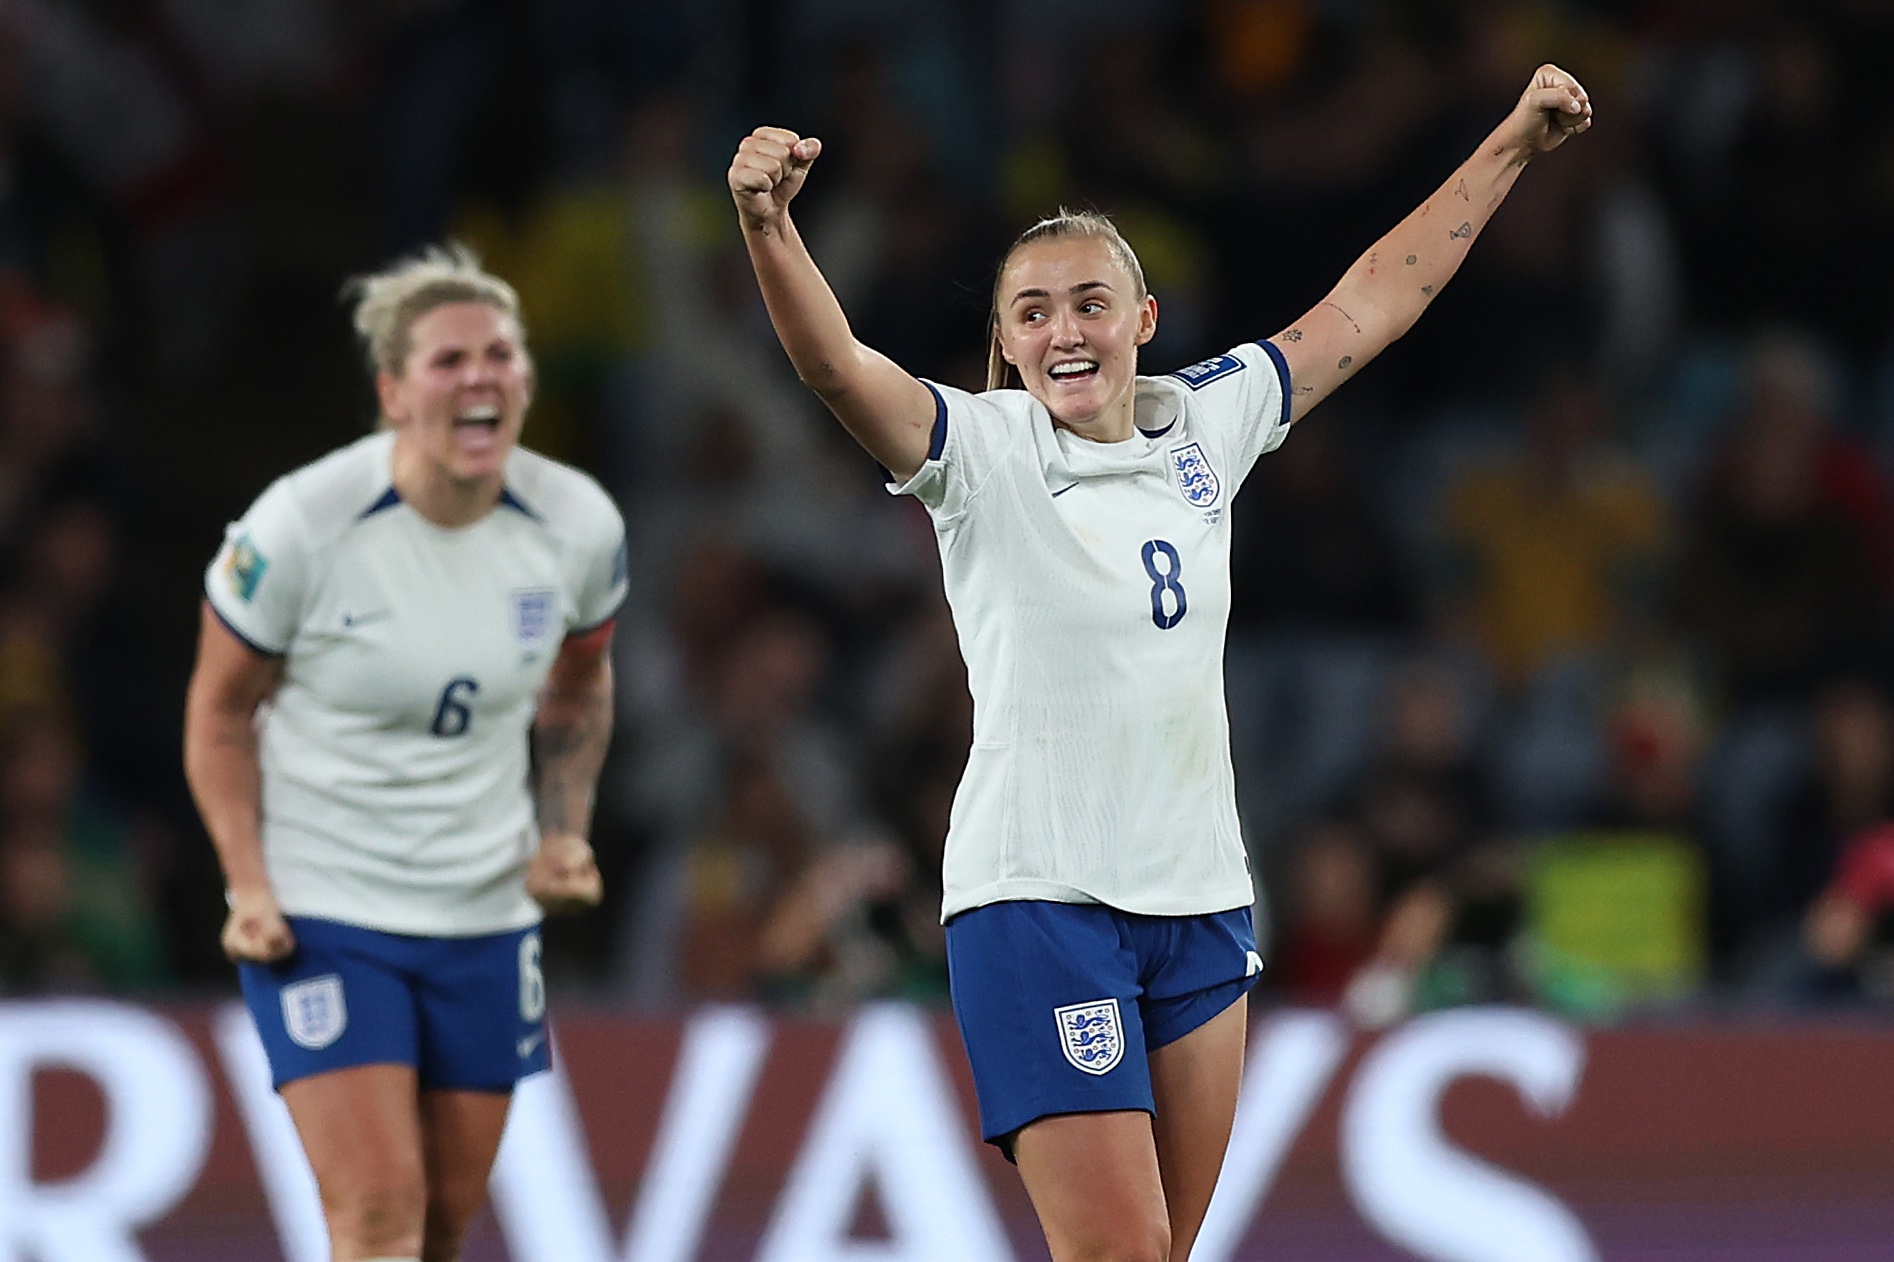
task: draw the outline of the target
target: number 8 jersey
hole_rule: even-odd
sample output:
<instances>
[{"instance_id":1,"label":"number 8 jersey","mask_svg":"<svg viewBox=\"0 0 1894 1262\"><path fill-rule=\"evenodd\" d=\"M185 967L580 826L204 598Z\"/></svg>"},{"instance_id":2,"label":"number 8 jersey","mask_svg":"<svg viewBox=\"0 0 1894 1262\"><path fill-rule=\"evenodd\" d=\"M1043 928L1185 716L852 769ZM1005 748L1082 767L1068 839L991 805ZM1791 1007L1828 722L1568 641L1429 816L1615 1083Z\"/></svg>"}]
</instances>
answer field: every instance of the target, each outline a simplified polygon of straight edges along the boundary
<instances>
[{"instance_id":1,"label":"number 8 jersey","mask_svg":"<svg viewBox=\"0 0 1894 1262\"><path fill-rule=\"evenodd\" d=\"M405 935L456 936L505 932L540 918L520 879L538 841L529 786L528 734L539 691L566 636L601 625L612 616L626 591L623 523L607 494L587 475L522 449L508 458L501 504L477 522L457 530L436 526L402 502L391 487L392 433L366 437L276 481L233 526L206 574L206 593L218 618L256 651L283 659L282 683L259 719L263 855L283 910Z\"/></svg>"},{"instance_id":2,"label":"number 8 jersey","mask_svg":"<svg viewBox=\"0 0 1894 1262\"><path fill-rule=\"evenodd\" d=\"M1282 443L1288 429L1288 372L1273 345L1252 343L1164 378L1137 379L1134 436L1122 443L1092 443L1054 425L1045 407L1024 391L967 392L931 385L938 408L928 460L896 493L914 495L930 512L942 558L944 582L974 698L974 744L953 804L945 853L943 918L983 904L1018 899L1100 903L1137 914L1188 915L1247 907L1255 898L1237 817L1223 681L1223 655L1229 604L1230 500L1258 457Z\"/></svg>"}]
</instances>

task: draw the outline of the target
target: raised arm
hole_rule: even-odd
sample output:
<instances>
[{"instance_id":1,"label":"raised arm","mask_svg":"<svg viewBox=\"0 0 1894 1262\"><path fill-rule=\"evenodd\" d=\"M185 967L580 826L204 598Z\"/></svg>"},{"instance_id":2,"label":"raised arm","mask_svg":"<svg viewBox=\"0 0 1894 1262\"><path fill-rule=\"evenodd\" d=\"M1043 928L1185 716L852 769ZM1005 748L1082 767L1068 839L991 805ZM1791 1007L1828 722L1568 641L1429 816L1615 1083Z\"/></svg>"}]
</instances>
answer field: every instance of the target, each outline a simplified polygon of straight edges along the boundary
<instances>
[{"instance_id":1,"label":"raised arm","mask_svg":"<svg viewBox=\"0 0 1894 1262\"><path fill-rule=\"evenodd\" d=\"M1322 302L1269 341L1280 349L1289 368L1293 392L1291 420L1299 418L1407 331L1459 268L1473 242L1531 159L1558 147L1566 138L1589 129L1593 113L1586 91L1566 72L1550 64L1541 66L1509 115L1435 193L1357 260Z\"/></svg>"},{"instance_id":2,"label":"raised arm","mask_svg":"<svg viewBox=\"0 0 1894 1262\"><path fill-rule=\"evenodd\" d=\"M800 379L817 394L864 449L899 479L911 477L926 460L935 416L933 396L916 378L856 338L838 301L815 264L789 216L789 207L821 149L820 142L780 128L760 128L742 141L727 174L744 237L771 322Z\"/></svg>"},{"instance_id":3,"label":"raised arm","mask_svg":"<svg viewBox=\"0 0 1894 1262\"><path fill-rule=\"evenodd\" d=\"M202 611L197 659L187 690L184 732L185 775L206 829L216 849L226 885L229 910L220 945L231 959L266 962L281 958L293 948L294 938L283 918L265 870L260 836L261 780L255 723L257 708L274 692L281 675L281 661L255 652L222 624L206 601Z\"/></svg>"}]
</instances>

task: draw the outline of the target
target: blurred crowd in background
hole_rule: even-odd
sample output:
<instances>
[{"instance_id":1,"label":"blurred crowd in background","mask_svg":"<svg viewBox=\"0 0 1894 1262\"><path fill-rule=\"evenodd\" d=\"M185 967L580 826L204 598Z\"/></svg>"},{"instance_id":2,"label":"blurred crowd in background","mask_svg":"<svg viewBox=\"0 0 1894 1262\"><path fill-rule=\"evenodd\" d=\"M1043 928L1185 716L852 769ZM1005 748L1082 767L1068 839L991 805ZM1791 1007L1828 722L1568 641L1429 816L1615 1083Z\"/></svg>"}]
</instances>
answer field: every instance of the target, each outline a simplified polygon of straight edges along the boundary
<instances>
[{"instance_id":1,"label":"blurred crowd in background","mask_svg":"<svg viewBox=\"0 0 1894 1262\"><path fill-rule=\"evenodd\" d=\"M765 322L722 181L736 139L765 122L825 139L797 218L862 337L919 375L978 389L993 266L1016 231L1063 204L1110 211L1139 250L1162 315L1143 368L1160 373L1285 327L1471 150L1545 59L1576 72L1596 102L1595 130L1529 171L1423 323L1258 465L1239 499L1229 677L1234 752L1270 961L1262 1002L1343 1003L1364 1022L1460 1001L1532 1002L1598 1021L1682 1006L1894 1003L1894 153L1881 96L1894 52L1894 8L1874 0L694 0L11 0L0 9L0 992L223 993L220 878L180 778L179 715L205 565L228 522L276 475L366 430L373 401L336 292L345 277L451 235L521 290L540 382L526 442L596 473L628 518L633 592L618 625L619 729L594 836L610 891L604 910L551 929L548 946L567 992L656 1006L748 997L821 1014L870 997L944 997L937 861L971 718L930 529L797 383Z\"/></svg>"}]
</instances>

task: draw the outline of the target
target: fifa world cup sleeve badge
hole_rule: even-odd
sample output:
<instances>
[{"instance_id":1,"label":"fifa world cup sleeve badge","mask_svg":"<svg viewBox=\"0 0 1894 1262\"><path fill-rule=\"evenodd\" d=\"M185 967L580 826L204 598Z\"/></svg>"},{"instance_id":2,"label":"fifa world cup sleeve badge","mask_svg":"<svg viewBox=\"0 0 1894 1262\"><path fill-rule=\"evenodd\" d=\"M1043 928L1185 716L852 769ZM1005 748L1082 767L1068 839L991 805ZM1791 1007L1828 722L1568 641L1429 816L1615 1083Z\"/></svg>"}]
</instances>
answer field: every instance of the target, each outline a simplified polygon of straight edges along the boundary
<instances>
[{"instance_id":1,"label":"fifa world cup sleeve badge","mask_svg":"<svg viewBox=\"0 0 1894 1262\"><path fill-rule=\"evenodd\" d=\"M232 591L241 601L248 603L253 600L259 585L270 563L248 535L244 534L237 537L229 546L223 570Z\"/></svg>"}]
</instances>

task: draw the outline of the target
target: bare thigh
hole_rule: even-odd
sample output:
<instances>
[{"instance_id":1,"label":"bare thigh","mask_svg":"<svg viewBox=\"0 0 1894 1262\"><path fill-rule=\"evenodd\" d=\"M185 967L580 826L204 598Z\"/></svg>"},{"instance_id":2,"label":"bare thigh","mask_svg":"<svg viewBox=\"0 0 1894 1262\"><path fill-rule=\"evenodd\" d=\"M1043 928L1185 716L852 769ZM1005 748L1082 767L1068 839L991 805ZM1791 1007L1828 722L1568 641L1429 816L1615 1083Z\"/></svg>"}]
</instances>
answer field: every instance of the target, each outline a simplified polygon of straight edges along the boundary
<instances>
[{"instance_id":1,"label":"bare thigh","mask_svg":"<svg viewBox=\"0 0 1894 1262\"><path fill-rule=\"evenodd\" d=\"M372 1064L329 1071L287 1083L281 1090L318 1183L335 1262L351 1262L363 1258L419 1255L422 1242L427 1195L414 1068L396 1064Z\"/></svg>"},{"instance_id":2,"label":"bare thigh","mask_svg":"<svg viewBox=\"0 0 1894 1262\"><path fill-rule=\"evenodd\" d=\"M1193 1032L1149 1054L1155 1108L1154 1139L1172 1241L1170 1262L1185 1262L1205 1216L1220 1170L1232 1128L1243 1067L1247 1027L1247 1000L1245 996Z\"/></svg>"},{"instance_id":3,"label":"bare thigh","mask_svg":"<svg viewBox=\"0 0 1894 1262\"><path fill-rule=\"evenodd\" d=\"M1164 1191L1150 1116L1140 1110L1056 1115L1038 1119L1020 1130L1015 1142L1015 1159L1055 1262L1163 1262L1169 1255L1169 1231Z\"/></svg>"},{"instance_id":4,"label":"bare thigh","mask_svg":"<svg viewBox=\"0 0 1894 1262\"><path fill-rule=\"evenodd\" d=\"M456 1262L469 1221L486 1200L488 1180L512 1099L508 1093L455 1090L427 1090L420 1095L421 1130L425 1164L427 1199L424 1247L420 1253L425 1262Z\"/></svg>"}]
</instances>

